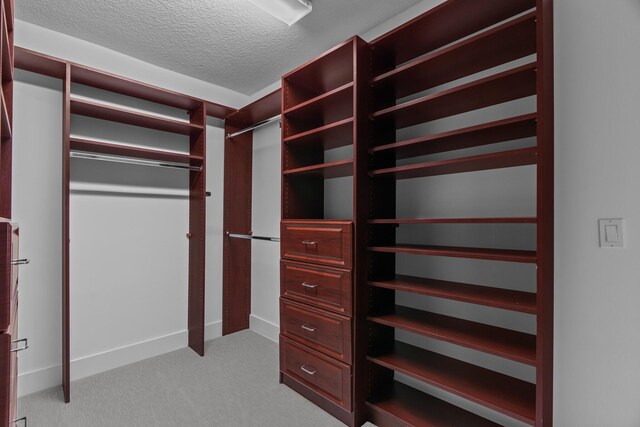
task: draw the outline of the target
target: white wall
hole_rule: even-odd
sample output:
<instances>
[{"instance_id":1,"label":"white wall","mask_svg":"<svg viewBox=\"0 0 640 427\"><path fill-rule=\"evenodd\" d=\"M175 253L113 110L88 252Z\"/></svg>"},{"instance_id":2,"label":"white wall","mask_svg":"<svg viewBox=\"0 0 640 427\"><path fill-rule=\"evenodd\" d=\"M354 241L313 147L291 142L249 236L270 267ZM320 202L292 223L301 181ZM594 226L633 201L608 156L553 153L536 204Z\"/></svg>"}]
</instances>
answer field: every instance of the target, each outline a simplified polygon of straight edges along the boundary
<instances>
[{"instance_id":1,"label":"white wall","mask_svg":"<svg viewBox=\"0 0 640 427\"><path fill-rule=\"evenodd\" d=\"M188 249L186 235L188 228L187 176L185 172L73 159L71 183L71 340L72 380L186 346ZM31 349L21 355L20 394L26 394L60 384L61 336L61 174L62 98L60 81L17 70L15 88L14 137L14 218L21 226L21 253L33 262L21 271L21 335L29 337ZM189 93L232 106L244 105L246 96L162 69L101 47L28 24L17 22L17 45L143 80L164 87ZM207 129L207 189L212 192L207 211L206 339L221 335L221 319L223 151L223 131L211 124ZM72 119L72 135L178 151L187 151L188 138L80 117ZM186 120L184 112L75 85L74 94Z\"/></svg>"}]
</instances>

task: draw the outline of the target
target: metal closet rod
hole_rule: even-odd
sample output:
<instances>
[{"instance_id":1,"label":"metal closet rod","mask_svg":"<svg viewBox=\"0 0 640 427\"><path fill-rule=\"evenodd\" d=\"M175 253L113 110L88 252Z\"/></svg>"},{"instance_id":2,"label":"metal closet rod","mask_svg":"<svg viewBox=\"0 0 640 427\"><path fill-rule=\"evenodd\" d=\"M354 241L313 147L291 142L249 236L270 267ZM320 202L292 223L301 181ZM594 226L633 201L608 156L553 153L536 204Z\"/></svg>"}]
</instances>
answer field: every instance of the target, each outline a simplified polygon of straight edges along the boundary
<instances>
[{"instance_id":1,"label":"metal closet rod","mask_svg":"<svg viewBox=\"0 0 640 427\"><path fill-rule=\"evenodd\" d=\"M235 137L254 130L261 127L276 121L280 121L281 119L281 115L278 115L273 117L257 123L257 124L251 126L236 132L227 135L226 139L231 139Z\"/></svg>"},{"instance_id":2,"label":"metal closet rod","mask_svg":"<svg viewBox=\"0 0 640 427\"><path fill-rule=\"evenodd\" d=\"M259 240L275 242L280 242L280 238L276 237L272 237L258 236L246 234L240 234L227 232L226 235L231 238L236 238L250 240Z\"/></svg>"},{"instance_id":3,"label":"metal closet rod","mask_svg":"<svg viewBox=\"0 0 640 427\"><path fill-rule=\"evenodd\" d=\"M143 159L120 156L115 156L90 153L79 151L70 151L70 157L80 159L104 161L118 163L137 165L147 166L168 168L195 171L202 171L202 167L198 166L186 165L181 163L158 161Z\"/></svg>"}]
</instances>

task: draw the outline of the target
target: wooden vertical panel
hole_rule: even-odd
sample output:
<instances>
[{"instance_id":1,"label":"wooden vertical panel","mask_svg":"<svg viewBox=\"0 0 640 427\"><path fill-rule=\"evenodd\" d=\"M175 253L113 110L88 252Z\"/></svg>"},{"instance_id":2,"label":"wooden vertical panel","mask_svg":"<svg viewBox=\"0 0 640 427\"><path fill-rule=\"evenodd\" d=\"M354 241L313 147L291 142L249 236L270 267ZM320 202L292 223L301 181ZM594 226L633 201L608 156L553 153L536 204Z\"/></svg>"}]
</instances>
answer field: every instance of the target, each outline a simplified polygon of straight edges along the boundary
<instances>
[{"instance_id":1,"label":"wooden vertical panel","mask_svg":"<svg viewBox=\"0 0 640 427\"><path fill-rule=\"evenodd\" d=\"M63 113L62 158L62 217L63 221L62 228L62 378L62 383L64 395L64 399L67 404L70 400L70 318L69 314L70 306L70 288L69 261L70 245L69 226L70 204L69 195L70 189L70 138L71 116L70 106L71 92L70 66L67 64L65 78L63 84Z\"/></svg>"},{"instance_id":2,"label":"wooden vertical panel","mask_svg":"<svg viewBox=\"0 0 640 427\"><path fill-rule=\"evenodd\" d=\"M251 288L251 240L228 238L225 233L251 234L253 136L251 131L227 140L226 136L243 128L244 124L235 124L228 121L225 127L224 207L223 268L223 336L249 328Z\"/></svg>"},{"instance_id":3,"label":"wooden vertical panel","mask_svg":"<svg viewBox=\"0 0 640 427\"><path fill-rule=\"evenodd\" d=\"M12 118L13 81L11 76L6 76L0 69L3 97L2 101L9 117L9 129L4 128L0 129L2 136L0 142L0 217L10 219L12 214L12 149L13 141L11 136L12 132L11 126ZM0 21L0 36L4 38L4 34L8 34L9 40L8 42L9 50L4 49L4 43L0 43L0 64L6 55L10 57L13 55L12 49L13 43L13 30L8 32L5 23L9 26L11 16L6 16L6 9L3 2L0 6L2 15ZM5 125L0 124L0 127Z\"/></svg>"},{"instance_id":4,"label":"wooden vertical panel","mask_svg":"<svg viewBox=\"0 0 640 427\"><path fill-rule=\"evenodd\" d=\"M537 282L537 366L536 427L551 427L553 423L553 352L554 330L554 154L554 75L553 52L553 0L537 0L537 107L538 115L537 132L538 154L537 185L537 251L538 259Z\"/></svg>"},{"instance_id":5,"label":"wooden vertical panel","mask_svg":"<svg viewBox=\"0 0 640 427\"><path fill-rule=\"evenodd\" d=\"M190 123L205 126L202 131L190 137L190 155L202 156L202 171L190 171L189 216L189 263L188 318L188 339L189 347L202 356L204 355L205 277L205 252L206 230L206 112L204 102L200 107L190 113Z\"/></svg>"}]
</instances>

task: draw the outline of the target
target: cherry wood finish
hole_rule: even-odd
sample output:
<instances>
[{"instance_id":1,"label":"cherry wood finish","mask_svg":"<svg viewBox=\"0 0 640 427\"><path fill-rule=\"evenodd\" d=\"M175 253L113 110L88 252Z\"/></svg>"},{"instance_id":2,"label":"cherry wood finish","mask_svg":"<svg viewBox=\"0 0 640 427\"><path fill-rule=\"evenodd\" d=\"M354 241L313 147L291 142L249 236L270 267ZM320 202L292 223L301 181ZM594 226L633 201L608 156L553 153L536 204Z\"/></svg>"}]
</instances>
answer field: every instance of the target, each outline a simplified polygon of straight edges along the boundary
<instances>
[{"instance_id":1,"label":"cherry wood finish","mask_svg":"<svg viewBox=\"0 0 640 427\"><path fill-rule=\"evenodd\" d=\"M66 62L60 59L17 46L15 48L15 67L21 69L32 72L63 80L65 79L67 64Z\"/></svg>"},{"instance_id":2,"label":"cherry wood finish","mask_svg":"<svg viewBox=\"0 0 640 427\"><path fill-rule=\"evenodd\" d=\"M307 306L289 301L283 298L280 305L281 325L281 331L282 335L344 362L350 364L352 360L351 331L351 318L316 309L311 306Z\"/></svg>"},{"instance_id":3,"label":"cherry wood finish","mask_svg":"<svg viewBox=\"0 0 640 427\"><path fill-rule=\"evenodd\" d=\"M352 274L351 270L328 268L284 260L281 263L281 295L286 298L309 304L328 310L347 315L352 315Z\"/></svg>"},{"instance_id":4,"label":"cherry wood finish","mask_svg":"<svg viewBox=\"0 0 640 427\"><path fill-rule=\"evenodd\" d=\"M470 348L526 364L536 366L536 337L533 335L470 321L400 306L396 306L392 313L368 316L370 321L379 324L402 329L418 334Z\"/></svg>"},{"instance_id":5,"label":"cherry wood finish","mask_svg":"<svg viewBox=\"0 0 640 427\"><path fill-rule=\"evenodd\" d=\"M378 246L370 247L369 250L375 252L400 253L419 255L425 255L451 257L488 260L497 261L527 263L535 263L537 259L536 251L532 251L482 248L468 248L444 246L405 244L400 244L393 246Z\"/></svg>"},{"instance_id":6,"label":"cherry wood finish","mask_svg":"<svg viewBox=\"0 0 640 427\"><path fill-rule=\"evenodd\" d=\"M0 273L0 331L7 331L11 320L11 303L14 292L11 261L13 258L13 232L11 224L7 221L0 221L0 262L2 266Z\"/></svg>"},{"instance_id":7,"label":"cherry wood finish","mask_svg":"<svg viewBox=\"0 0 640 427\"><path fill-rule=\"evenodd\" d=\"M287 220L281 222L281 257L287 259L320 264L351 269L353 257L352 241L353 235L352 222L342 221L301 221Z\"/></svg>"},{"instance_id":8,"label":"cherry wood finish","mask_svg":"<svg viewBox=\"0 0 640 427\"><path fill-rule=\"evenodd\" d=\"M351 144L353 140L353 130L354 118L350 117L339 121L304 132L283 138L283 142L291 145L295 144L299 144L312 149L319 146L326 150L346 146Z\"/></svg>"},{"instance_id":9,"label":"cherry wood finish","mask_svg":"<svg viewBox=\"0 0 640 427\"><path fill-rule=\"evenodd\" d=\"M533 217L485 217L483 218L404 218L372 219L368 220L369 224L394 224L398 225L407 224L537 224L537 218Z\"/></svg>"},{"instance_id":10,"label":"cherry wood finish","mask_svg":"<svg viewBox=\"0 0 640 427\"><path fill-rule=\"evenodd\" d=\"M75 150L93 153L132 157L142 159L180 163L187 165L197 166L201 166L204 159L202 155L183 154L166 151L143 148L90 140L72 137L70 140L70 149Z\"/></svg>"},{"instance_id":11,"label":"cherry wood finish","mask_svg":"<svg viewBox=\"0 0 640 427\"><path fill-rule=\"evenodd\" d=\"M229 139L229 135L278 115L281 109L280 90L277 90L228 116L225 125L224 213L223 226L225 233L223 248L223 336L249 328L251 304L251 240L229 238L227 233L240 234L251 234L252 216L252 176L253 132L247 132Z\"/></svg>"},{"instance_id":12,"label":"cherry wood finish","mask_svg":"<svg viewBox=\"0 0 640 427\"><path fill-rule=\"evenodd\" d=\"M537 314L536 294L491 287L451 282L439 280L401 275L397 275L391 280L370 280L368 285L377 287L453 300L531 314Z\"/></svg>"},{"instance_id":13,"label":"cherry wood finish","mask_svg":"<svg viewBox=\"0 0 640 427\"><path fill-rule=\"evenodd\" d=\"M289 376L311 388L317 393L348 411L351 411L351 369L349 365L339 362L332 358L324 356L320 353L307 347L281 336L280 350L281 354L281 369Z\"/></svg>"},{"instance_id":14,"label":"cherry wood finish","mask_svg":"<svg viewBox=\"0 0 640 427\"><path fill-rule=\"evenodd\" d=\"M70 65L66 63L66 70L63 82L63 116L61 157L62 165L62 267L62 380L63 396L65 403L69 403L71 396L70 364L71 360L70 349L70 229L70 160L71 116L71 94Z\"/></svg>"},{"instance_id":15,"label":"cherry wood finish","mask_svg":"<svg viewBox=\"0 0 640 427\"><path fill-rule=\"evenodd\" d=\"M533 424L535 420L535 384L530 383L480 367L400 342L396 342L392 352L368 357L371 362L405 374L459 396L488 407L496 411L503 413L528 424Z\"/></svg>"},{"instance_id":16,"label":"cherry wood finish","mask_svg":"<svg viewBox=\"0 0 640 427\"><path fill-rule=\"evenodd\" d=\"M480 417L451 404L431 396L401 383L394 381L390 386L371 398L367 405L369 409L369 419L378 426L405 427L409 426L420 427L460 427L464 426L483 427L499 427L500 425Z\"/></svg>"},{"instance_id":17,"label":"cherry wood finish","mask_svg":"<svg viewBox=\"0 0 640 427\"><path fill-rule=\"evenodd\" d=\"M141 113L128 109L116 107L82 99L71 98L71 113L74 114L136 126L173 133L185 135L197 135L203 132L204 128L203 124L197 124L173 119L169 119L157 116L151 114Z\"/></svg>"},{"instance_id":18,"label":"cherry wood finish","mask_svg":"<svg viewBox=\"0 0 640 427\"><path fill-rule=\"evenodd\" d=\"M0 78L1 85L0 96L0 217L10 219L12 215L12 165L13 139L12 125L13 119L13 107L14 49L13 42L14 38L13 31L13 0L3 0L0 6Z\"/></svg>"},{"instance_id":19,"label":"cherry wood finish","mask_svg":"<svg viewBox=\"0 0 640 427\"><path fill-rule=\"evenodd\" d=\"M283 171L283 175L288 176L295 175L318 176L327 179L349 176L353 176L353 160L348 159L338 161L291 169Z\"/></svg>"}]
</instances>

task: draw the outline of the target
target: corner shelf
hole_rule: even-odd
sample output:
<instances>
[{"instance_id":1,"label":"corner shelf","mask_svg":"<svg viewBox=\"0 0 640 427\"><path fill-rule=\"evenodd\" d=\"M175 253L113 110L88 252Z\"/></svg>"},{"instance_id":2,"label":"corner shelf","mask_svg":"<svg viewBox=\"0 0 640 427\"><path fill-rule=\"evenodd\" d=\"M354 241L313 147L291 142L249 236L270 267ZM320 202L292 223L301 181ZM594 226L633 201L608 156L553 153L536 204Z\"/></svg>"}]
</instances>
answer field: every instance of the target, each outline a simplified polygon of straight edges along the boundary
<instances>
[{"instance_id":1,"label":"corner shelf","mask_svg":"<svg viewBox=\"0 0 640 427\"><path fill-rule=\"evenodd\" d=\"M283 171L283 176L319 176L325 179L330 179L349 176L353 175L353 160L344 160L293 169Z\"/></svg>"},{"instance_id":2,"label":"corner shelf","mask_svg":"<svg viewBox=\"0 0 640 427\"><path fill-rule=\"evenodd\" d=\"M402 166L384 169L374 170L370 172L371 177L382 176L392 176L398 179L408 179L441 175L505 168L535 164L537 157L537 147L500 152L449 160L430 162L414 165Z\"/></svg>"},{"instance_id":3,"label":"corner shelf","mask_svg":"<svg viewBox=\"0 0 640 427\"><path fill-rule=\"evenodd\" d=\"M491 287L424 278L401 275L396 275L393 279L383 280L369 280L368 284L370 286L423 295L481 305L530 314L537 314L536 299L536 293L531 293L511 290Z\"/></svg>"},{"instance_id":4,"label":"corner shelf","mask_svg":"<svg viewBox=\"0 0 640 427\"><path fill-rule=\"evenodd\" d=\"M537 115L534 113L520 116L469 127L419 138L377 146L368 150L372 154L394 153L396 159L404 159L419 156L450 151L492 144L536 136Z\"/></svg>"},{"instance_id":5,"label":"corner shelf","mask_svg":"<svg viewBox=\"0 0 640 427\"><path fill-rule=\"evenodd\" d=\"M193 135L203 131L205 126L197 125L188 122L165 118L149 114L141 113L126 109L71 97L71 114L80 115L105 120L162 131L184 135Z\"/></svg>"},{"instance_id":6,"label":"corner shelf","mask_svg":"<svg viewBox=\"0 0 640 427\"><path fill-rule=\"evenodd\" d=\"M388 314L370 315L367 319L373 323L401 329L438 340L447 342L532 366L536 366L536 336L512 330L438 314L395 305L394 311Z\"/></svg>"},{"instance_id":7,"label":"corner shelf","mask_svg":"<svg viewBox=\"0 0 640 427\"><path fill-rule=\"evenodd\" d=\"M402 98L409 95L450 82L505 63L534 54L536 50L536 12L532 12L431 54L410 62L374 78L371 83L378 89L391 89L397 98Z\"/></svg>"},{"instance_id":8,"label":"corner shelf","mask_svg":"<svg viewBox=\"0 0 640 427\"><path fill-rule=\"evenodd\" d=\"M536 94L536 62L522 66L456 87L377 111L371 115L371 119L390 121L398 128L403 128L506 102L531 96Z\"/></svg>"},{"instance_id":9,"label":"corner shelf","mask_svg":"<svg viewBox=\"0 0 640 427\"><path fill-rule=\"evenodd\" d=\"M399 244L392 246L373 246L368 249L372 252L394 253L437 256L498 261L524 263L536 263L537 257L535 251L477 248L469 248L446 246L423 245L409 244Z\"/></svg>"},{"instance_id":10,"label":"corner shelf","mask_svg":"<svg viewBox=\"0 0 640 427\"><path fill-rule=\"evenodd\" d=\"M181 163L187 165L192 165L202 163L204 157L193 155L176 153L158 150L149 149L127 146L119 144L94 141L72 137L70 140L70 146L71 150L76 150L94 153L123 156L151 160L172 162L177 163Z\"/></svg>"},{"instance_id":11,"label":"corner shelf","mask_svg":"<svg viewBox=\"0 0 640 427\"><path fill-rule=\"evenodd\" d=\"M531 425L535 425L535 384L530 383L499 373L429 351L410 345L395 341L393 351L382 354L368 357L369 361L381 366L404 374L514 418L520 421Z\"/></svg>"},{"instance_id":12,"label":"corner shelf","mask_svg":"<svg viewBox=\"0 0 640 427\"><path fill-rule=\"evenodd\" d=\"M500 427L500 425L439 399L394 380L389 388L381 392L379 391L365 403L372 413L374 423L378 425L390 425L424 427L458 427L462 426L485 427Z\"/></svg>"}]
</instances>

